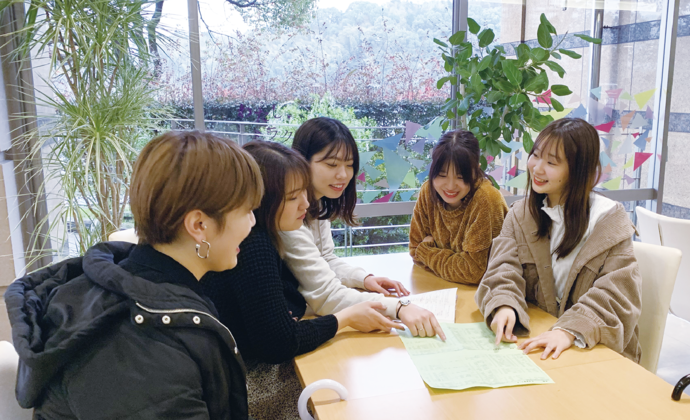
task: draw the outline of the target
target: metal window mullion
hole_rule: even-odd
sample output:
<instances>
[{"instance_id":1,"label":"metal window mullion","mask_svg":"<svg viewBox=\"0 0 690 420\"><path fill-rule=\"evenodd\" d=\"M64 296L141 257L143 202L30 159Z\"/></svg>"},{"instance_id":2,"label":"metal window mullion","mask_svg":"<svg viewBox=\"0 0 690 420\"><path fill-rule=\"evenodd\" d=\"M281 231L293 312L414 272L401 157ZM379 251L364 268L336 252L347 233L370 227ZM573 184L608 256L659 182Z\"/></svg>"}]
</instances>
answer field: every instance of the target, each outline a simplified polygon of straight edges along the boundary
<instances>
[{"instance_id":1,"label":"metal window mullion","mask_svg":"<svg viewBox=\"0 0 690 420\"><path fill-rule=\"evenodd\" d=\"M598 87L599 87L600 79L601 55L601 44L592 43L590 49L589 93L588 97L595 99L597 97L590 91ZM603 34L603 29L604 9L593 9L592 18L592 24L591 35L592 37L601 39Z\"/></svg>"},{"instance_id":2,"label":"metal window mullion","mask_svg":"<svg viewBox=\"0 0 690 420\"><path fill-rule=\"evenodd\" d=\"M459 31L467 31L467 24L469 0L453 0L453 14L451 35ZM459 83L455 84L451 84L451 100L457 99L458 89L462 89L460 93L464 93L462 88ZM451 122L451 128L454 129L458 128L459 122L457 118ZM453 47L453 55L455 55L457 49ZM453 75L456 74L453 68ZM457 114L457 107L454 108ZM465 35L465 40L467 39L467 35Z\"/></svg>"},{"instance_id":3,"label":"metal window mullion","mask_svg":"<svg viewBox=\"0 0 690 420\"><path fill-rule=\"evenodd\" d=\"M198 0L188 0L189 37L192 83L194 114L194 121L195 129L201 131L205 131L203 100L202 81L200 51L200 39L198 17Z\"/></svg>"},{"instance_id":4,"label":"metal window mullion","mask_svg":"<svg viewBox=\"0 0 690 420\"><path fill-rule=\"evenodd\" d=\"M352 227L348 225L346 227L346 241L349 235L349 245L348 249L349 253L349 256L353 256L353 234Z\"/></svg>"},{"instance_id":5,"label":"metal window mullion","mask_svg":"<svg viewBox=\"0 0 690 420\"><path fill-rule=\"evenodd\" d=\"M22 245L24 253L21 257L14 255L15 263L25 262L26 267L15 267L15 274L19 276L52 263L52 256L49 223L42 223L48 219L49 214L44 187L44 175L40 154L32 153L37 141L36 136L27 134L38 129L31 56L13 56L21 46L21 32L25 21L24 3L15 3L7 6L0 15L0 31L3 35L3 41L0 45L0 55L2 63L2 79L0 83L4 83L11 141L12 147L4 153L5 159L13 161L15 180L5 178L5 182L15 182L17 191L17 204L21 219L20 226L16 228L20 231L21 238L16 238ZM11 240L15 240L15 235L11 234Z\"/></svg>"},{"instance_id":6,"label":"metal window mullion","mask_svg":"<svg viewBox=\"0 0 690 420\"><path fill-rule=\"evenodd\" d=\"M673 76L675 60L680 0L668 0L662 3L659 43L659 51L657 67L657 99L654 105L654 112L655 118L653 128L652 158L649 170L649 185L657 191L656 199L648 201L646 207L650 210L661 214L663 206L663 194L666 162L668 151L668 122L670 117L672 93ZM661 159L657 159L657 154L661 154Z\"/></svg>"}]
</instances>

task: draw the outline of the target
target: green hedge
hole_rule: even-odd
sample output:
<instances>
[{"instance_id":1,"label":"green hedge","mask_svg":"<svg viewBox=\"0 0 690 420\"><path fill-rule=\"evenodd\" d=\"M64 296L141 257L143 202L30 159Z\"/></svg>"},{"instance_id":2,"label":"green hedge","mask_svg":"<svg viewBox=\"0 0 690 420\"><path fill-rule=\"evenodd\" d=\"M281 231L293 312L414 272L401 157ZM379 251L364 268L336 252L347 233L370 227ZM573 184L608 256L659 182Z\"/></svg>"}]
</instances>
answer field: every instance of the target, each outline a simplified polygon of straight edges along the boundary
<instances>
[{"instance_id":1,"label":"green hedge","mask_svg":"<svg viewBox=\"0 0 690 420\"><path fill-rule=\"evenodd\" d=\"M442 103L438 102L421 103L405 101L395 102L396 103L382 102L360 103L338 102L339 107L353 107L357 118L367 117L375 120L378 126L388 126L403 125L407 121L425 124L435 117L440 115ZM226 103L208 103L204 105L204 117L209 120L238 121L243 121L265 123L269 115L279 103L275 102L230 102ZM193 119L193 105L189 103L172 103L166 105L170 106L173 111L175 118ZM306 103L299 106L310 107Z\"/></svg>"}]
</instances>

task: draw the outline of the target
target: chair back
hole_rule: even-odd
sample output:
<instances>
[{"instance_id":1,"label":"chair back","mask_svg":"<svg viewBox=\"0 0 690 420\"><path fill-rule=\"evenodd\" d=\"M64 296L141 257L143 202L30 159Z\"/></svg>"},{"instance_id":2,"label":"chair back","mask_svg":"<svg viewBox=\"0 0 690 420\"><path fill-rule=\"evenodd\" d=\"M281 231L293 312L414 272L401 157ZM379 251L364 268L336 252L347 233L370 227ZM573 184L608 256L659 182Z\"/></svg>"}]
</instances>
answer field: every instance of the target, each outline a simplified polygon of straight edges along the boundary
<instances>
[{"instance_id":1,"label":"chair back","mask_svg":"<svg viewBox=\"0 0 690 420\"><path fill-rule=\"evenodd\" d=\"M660 219L666 217L650 211L642 207L638 206L636 209L639 237L642 242L655 245L662 245L659 224Z\"/></svg>"},{"instance_id":2,"label":"chair back","mask_svg":"<svg viewBox=\"0 0 690 420\"><path fill-rule=\"evenodd\" d=\"M138 238L136 234L134 228L130 229L122 230L112 233L108 238L109 241L117 241L128 242L136 244L138 243Z\"/></svg>"},{"instance_id":3,"label":"chair back","mask_svg":"<svg viewBox=\"0 0 690 420\"><path fill-rule=\"evenodd\" d=\"M686 257L681 260L671 300L670 309L673 314L690 322L690 280L690 220L685 220L663 216L659 222L662 246L679 249Z\"/></svg>"},{"instance_id":4,"label":"chair back","mask_svg":"<svg viewBox=\"0 0 690 420\"><path fill-rule=\"evenodd\" d=\"M642 280L642 288L641 292L642 302L641 314L638 322L639 326L639 338L642 351L641 366L655 374L657 366L672 294L675 281L682 254L677 249L638 242L634 242L633 245Z\"/></svg>"},{"instance_id":5,"label":"chair back","mask_svg":"<svg viewBox=\"0 0 690 420\"><path fill-rule=\"evenodd\" d=\"M652 212L641 207L636 207L638 223L638 229L642 242L676 248L686 255L690 256L690 221L661 215ZM681 260L671 300L670 310L673 314L690 322L690 306L685 303L690 301L690 257Z\"/></svg>"},{"instance_id":6,"label":"chair back","mask_svg":"<svg viewBox=\"0 0 690 420\"><path fill-rule=\"evenodd\" d=\"M22 409L18 403L15 394L16 378L19 358L12 344L6 341L0 341L0 418L10 420L30 420L33 416L33 410Z\"/></svg>"}]
</instances>

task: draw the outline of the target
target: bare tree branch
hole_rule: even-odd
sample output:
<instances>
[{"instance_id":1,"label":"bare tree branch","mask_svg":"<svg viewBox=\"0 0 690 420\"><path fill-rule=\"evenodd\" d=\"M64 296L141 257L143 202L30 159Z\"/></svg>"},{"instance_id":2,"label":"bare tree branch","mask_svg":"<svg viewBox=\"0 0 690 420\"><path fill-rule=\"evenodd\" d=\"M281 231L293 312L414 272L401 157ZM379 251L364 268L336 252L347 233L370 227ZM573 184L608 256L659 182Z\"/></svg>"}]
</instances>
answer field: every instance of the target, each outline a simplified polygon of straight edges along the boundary
<instances>
[{"instance_id":1,"label":"bare tree branch","mask_svg":"<svg viewBox=\"0 0 690 420\"><path fill-rule=\"evenodd\" d=\"M162 72L162 65L159 52L158 50L156 34L156 29L161 19L164 0L161 0L156 2L155 10L153 15L147 26L148 32L149 49L154 59L154 76L157 80Z\"/></svg>"},{"instance_id":2,"label":"bare tree branch","mask_svg":"<svg viewBox=\"0 0 690 420\"><path fill-rule=\"evenodd\" d=\"M258 0L249 1L235 0L226 0L226 1L234 6L242 8L252 7L256 5L257 5Z\"/></svg>"}]
</instances>

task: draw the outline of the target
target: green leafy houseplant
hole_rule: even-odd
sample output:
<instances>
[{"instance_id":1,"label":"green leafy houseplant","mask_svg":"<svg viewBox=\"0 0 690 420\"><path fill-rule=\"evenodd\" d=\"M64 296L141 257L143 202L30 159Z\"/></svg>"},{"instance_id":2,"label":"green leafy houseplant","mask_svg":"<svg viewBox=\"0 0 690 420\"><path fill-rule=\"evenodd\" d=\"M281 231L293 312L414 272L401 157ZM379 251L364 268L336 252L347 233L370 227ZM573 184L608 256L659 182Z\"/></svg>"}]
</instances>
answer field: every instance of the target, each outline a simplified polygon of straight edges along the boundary
<instances>
[{"instance_id":1,"label":"green leafy houseplant","mask_svg":"<svg viewBox=\"0 0 690 420\"><path fill-rule=\"evenodd\" d=\"M472 18L468 19L468 31L476 36L479 49L475 50L471 42L466 41L466 31L458 31L449 38L450 45L437 39L433 41L440 46L445 69L449 74L438 80L437 88L441 89L447 82L465 88L458 93L456 98L448 98L442 109L445 114L441 125L445 132L453 120L458 121L458 127L473 132L479 141L482 150L481 165L484 170L487 166L487 156L496 157L501 151L510 152L509 148L500 142L501 137L507 142L521 139L525 150L530 151L534 143L529 130L539 132L554 118L549 115L543 115L533 103L534 99L543 95L550 89L554 95L563 96L571 94L571 90L565 85L551 85L545 68L550 69L562 78L566 72L555 60L560 60L563 54L577 60L582 56L559 46L566 36L558 37L556 29L542 13L537 33L539 47L531 48L524 42L516 47L516 58L508 58L504 47L500 45L489 47L495 37L492 29L483 29ZM551 97L549 106L560 112L564 109L559 100ZM588 42L600 43L601 40L578 34L574 35ZM556 43L551 36L556 35Z\"/></svg>"},{"instance_id":2,"label":"green leafy houseplant","mask_svg":"<svg viewBox=\"0 0 690 420\"><path fill-rule=\"evenodd\" d=\"M84 253L91 245L104 240L121 226L129 198L129 187L133 163L140 149L152 136L158 125L155 115L164 116L155 104L147 45L142 36L146 23L143 10L147 0L31 0L28 5L19 51L25 57L30 49L50 56L48 91L39 93L38 101L55 110L53 115L45 116L43 126L26 134L36 140L32 153L42 158L46 182L44 188L55 205L41 225L48 224L53 243L63 244L71 234L75 243L70 252Z\"/></svg>"}]
</instances>

